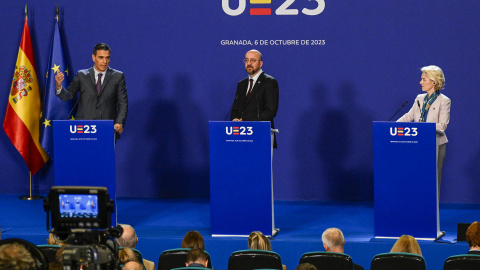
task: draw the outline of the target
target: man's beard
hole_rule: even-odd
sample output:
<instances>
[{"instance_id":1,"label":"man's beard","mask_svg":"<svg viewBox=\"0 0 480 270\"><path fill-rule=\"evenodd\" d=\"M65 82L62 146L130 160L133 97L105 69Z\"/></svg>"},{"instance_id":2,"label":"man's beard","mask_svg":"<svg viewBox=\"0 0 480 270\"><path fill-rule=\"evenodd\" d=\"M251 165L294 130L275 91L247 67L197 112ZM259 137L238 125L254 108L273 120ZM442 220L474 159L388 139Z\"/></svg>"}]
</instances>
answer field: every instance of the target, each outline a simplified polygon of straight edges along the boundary
<instances>
[{"instance_id":1,"label":"man's beard","mask_svg":"<svg viewBox=\"0 0 480 270\"><path fill-rule=\"evenodd\" d=\"M246 72L250 75L252 75L256 74L259 70L261 68L256 69L250 66L246 68ZM249 72L249 68L251 68L251 72Z\"/></svg>"}]
</instances>

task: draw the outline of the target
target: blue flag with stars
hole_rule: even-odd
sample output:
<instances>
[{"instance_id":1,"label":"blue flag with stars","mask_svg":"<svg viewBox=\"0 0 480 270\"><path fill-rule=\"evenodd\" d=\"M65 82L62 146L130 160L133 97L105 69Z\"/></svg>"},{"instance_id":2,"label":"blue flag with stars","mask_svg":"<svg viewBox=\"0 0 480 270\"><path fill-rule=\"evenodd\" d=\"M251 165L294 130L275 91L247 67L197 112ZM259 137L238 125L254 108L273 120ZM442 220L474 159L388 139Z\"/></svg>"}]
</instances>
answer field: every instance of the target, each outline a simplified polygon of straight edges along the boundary
<instances>
[{"instance_id":1,"label":"blue flag with stars","mask_svg":"<svg viewBox=\"0 0 480 270\"><path fill-rule=\"evenodd\" d=\"M43 110L41 122L41 128L40 141L42 146L52 160L54 151L53 148L53 120L74 120L73 116L75 115L74 106L76 99L65 102L63 102L55 95L56 89L55 76L57 71L63 72L65 76L62 85L66 89L70 83L71 69L67 64L62 41L59 29L58 20L55 20L54 32L52 40L48 65L45 91L44 95Z\"/></svg>"}]
</instances>

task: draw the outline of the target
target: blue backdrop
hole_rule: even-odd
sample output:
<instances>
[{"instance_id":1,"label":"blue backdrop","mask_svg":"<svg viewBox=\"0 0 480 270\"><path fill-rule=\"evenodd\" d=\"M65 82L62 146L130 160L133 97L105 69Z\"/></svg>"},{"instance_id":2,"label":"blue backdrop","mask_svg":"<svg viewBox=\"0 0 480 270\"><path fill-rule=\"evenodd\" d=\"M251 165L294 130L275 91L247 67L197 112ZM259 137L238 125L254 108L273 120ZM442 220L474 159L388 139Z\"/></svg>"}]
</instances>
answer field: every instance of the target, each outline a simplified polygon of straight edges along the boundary
<instances>
[{"instance_id":1,"label":"blue backdrop","mask_svg":"<svg viewBox=\"0 0 480 270\"><path fill-rule=\"evenodd\" d=\"M124 132L116 150L118 196L151 197L209 197L208 144L208 120L223 120L233 100L237 82L246 76L242 60L246 51L255 47L263 53L263 69L278 80L280 89L280 104L275 126L279 129L278 148L274 154L274 191L276 200L373 200L372 121L385 121L407 100L411 101L397 117L409 109L420 88L421 67L432 64L440 66L445 71L446 85L443 93L452 99L451 123L446 131L449 139L442 183L441 202L479 203L480 177L480 144L475 135L480 134L478 104L480 93L476 91L480 70L479 30L480 26L480 2L475 0L458 1L438 0L372 1L326 1L324 11L314 16L303 15L302 8L315 9L318 1L296 0L273 0L271 4L253 4L244 0L225 0L234 11L241 2L246 2L245 10L237 16L229 16L222 7L222 1L186 0L164 1L143 1L108 0L104 1L64 1L61 6L60 22L74 71L92 66L91 52L97 42L105 42L112 47L111 67L125 71L129 97L129 112ZM3 122L23 25L25 2L1 1L0 6L0 118ZM57 1L27 1L40 85L44 85L49 49ZM0 193L26 193L28 189L28 169L4 132L0 132ZM53 182L53 169L46 167L34 178L38 192L46 192ZM269 45L222 45L222 40L243 41L267 40ZM290 4L289 8L298 10L299 15L276 15L278 7ZM272 16L250 16L251 8L271 8ZM309 40L310 45L288 45L278 40ZM324 40L325 45L311 45L315 40Z\"/></svg>"}]
</instances>

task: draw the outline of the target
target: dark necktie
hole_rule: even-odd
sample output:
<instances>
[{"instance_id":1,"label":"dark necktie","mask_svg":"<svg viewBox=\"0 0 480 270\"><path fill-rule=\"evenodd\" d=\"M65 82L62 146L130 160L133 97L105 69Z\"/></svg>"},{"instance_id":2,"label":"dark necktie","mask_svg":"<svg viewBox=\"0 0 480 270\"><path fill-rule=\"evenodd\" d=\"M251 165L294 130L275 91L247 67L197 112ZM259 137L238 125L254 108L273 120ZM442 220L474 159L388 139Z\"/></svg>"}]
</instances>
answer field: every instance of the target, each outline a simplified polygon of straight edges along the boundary
<instances>
[{"instance_id":1,"label":"dark necktie","mask_svg":"<svg viewBox=\"0 0 480 270\"><path fill-rule=\"evenodd\" d=\"M249 90L248 89L246 97L245 99L245 103L248 98L252 90L253 83L253 79L250 79L250 83Z\"/></svg>"},{"instance_id":2,"label":"dark necktie","mask_svg":"<svg viewBox=\"0 0 480 270\"><path fill-rule=\"evenodd\" d=\"M101 78L103 74L101 73L99 73L98 76L96 87L96 88L98 95L100 94L102 86Z\"/></svg>"}]
</instances>

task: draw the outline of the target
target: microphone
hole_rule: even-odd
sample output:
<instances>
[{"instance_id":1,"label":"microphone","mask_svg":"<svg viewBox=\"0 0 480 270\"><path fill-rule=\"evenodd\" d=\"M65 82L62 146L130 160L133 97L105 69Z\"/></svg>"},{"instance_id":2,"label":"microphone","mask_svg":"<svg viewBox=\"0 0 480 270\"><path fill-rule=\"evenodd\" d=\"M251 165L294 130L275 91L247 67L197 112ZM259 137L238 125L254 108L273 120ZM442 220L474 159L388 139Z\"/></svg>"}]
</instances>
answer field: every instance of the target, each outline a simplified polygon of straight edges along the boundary
<instances>
[{"instance_id":1,"label":"microphone","mask_svg":"<svg viewBox=\"0 0 480 270\"><path fill-rule=\"evenodd\" d=\"M73 114L74 110L77 106L80 99L81 99L82 93L83 92L79 91L78 98L77 98L75 103L68 115L67 121L68 120L70 120L72 116L73 118L72 112ZM61 91L67 91L63 86L62 87ZM77 96L76 94L75 96Z\"/></svg>"},{"instance_id":2,"label":"microphone","mask_svg":"<svg viewBox=\"0 0 480 270\"><path fill-rule=\"evenodd\" d=\"M419 108L420 113L420 117L419 121L422 122L423 122L422 115L422 108L418 99L417 100L417 104Z\"/></svg>"},{"instance_id":3,"label":"microphone","mask_svg":"<svg viewBox=\"0 0 480 270\"><path fill-rule=\"evenodd\" d=\"M238 97L238 94L237 94L234 100L234 102L231 106L227 113L226 117L225 117L224 121L227 121L228 116L230 113L232 109L234 104Z\"/></svg>"},{"instance_id":4,"label":"microphone","mask_svg":"<svg viewBox=\"0 0 480 270\"><path fill-rule=\"evenodd\" d=\"M391 121L395 116L408 102L408 100L403 103L403 104L396 112L388 121Z\"/></svg>"}]
</instances>

